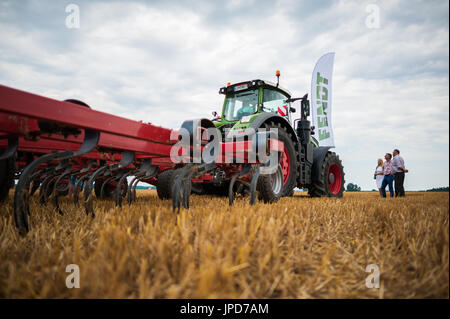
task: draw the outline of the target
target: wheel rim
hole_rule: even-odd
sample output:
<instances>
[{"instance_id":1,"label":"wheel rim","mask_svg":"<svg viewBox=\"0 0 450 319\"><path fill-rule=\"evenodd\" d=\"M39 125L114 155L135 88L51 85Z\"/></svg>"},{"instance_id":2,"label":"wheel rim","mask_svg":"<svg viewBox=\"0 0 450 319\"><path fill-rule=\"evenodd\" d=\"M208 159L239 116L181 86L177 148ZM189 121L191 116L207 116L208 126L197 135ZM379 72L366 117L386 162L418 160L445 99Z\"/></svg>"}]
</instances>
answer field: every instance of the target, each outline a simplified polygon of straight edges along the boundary
<instances>
[{"instance_id":1,"label":"wheel rim","mask_svg":"<svg viewBox=\"0 0 450 319\"><path fill-rule=\"evenodd\" d=\"M342 185L342 175L341 170L338 164L336 163L332 163L329 167L327 176L328 186L331 193L335 195L339 193Z\"/></svg>"},{"instance_id":2,"label":"wheel rim","mask_svg":"<svg viewBox=\"0 0 450 319\"><path fill-rule=\"evenodd\" d=\"M270 180L272 187L273 192L276 194L280 193L283 183L283 172L281 166L282 165L278 165L278 168L276 172L275 173L270 175Z\"/></svg>"},{"instance_id":3,"label":"wheel rim","mask_svg":"<svg viewBox=\"0 0 450 319\"><path fill-rule=\"evenodd\" d=\"M283 152L280 160L280 164L282 172L283 178L283 184L284 186L287 182L289 178L290 172L290 160L288 152L286 146L284 146Z\"/></svg>"}]
</instances>

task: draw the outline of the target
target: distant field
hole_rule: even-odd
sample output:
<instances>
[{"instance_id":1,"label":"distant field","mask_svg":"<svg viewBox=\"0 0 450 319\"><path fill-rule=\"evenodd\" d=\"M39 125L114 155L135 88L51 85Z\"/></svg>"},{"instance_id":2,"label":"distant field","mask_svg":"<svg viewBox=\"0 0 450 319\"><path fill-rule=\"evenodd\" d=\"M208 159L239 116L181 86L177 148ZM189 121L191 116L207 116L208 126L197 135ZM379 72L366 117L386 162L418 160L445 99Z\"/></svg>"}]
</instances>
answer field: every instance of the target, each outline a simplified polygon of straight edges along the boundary
<instances>
[{"instance_id":1,"label":"distant field","mask_svg":"<svg viewBox=\"0 0 450 319\"><path fill-rule=\"evenodd\" d=\"M227 198L192 196L190 211L181 210L176 226L170 200L158 200L155 190L138 190L138 202L129 207L115 208L112 201L95 201L96 215L94 219L85 215L81 207L76 207L67 199L62 199L63 217L54 211L52 205L40 206L35 195L31 205L33 230L24 238L19 236L13 224L12 191L7 202L0 205L0 297L5 298L112 298L378 298L449 298L449 193L408 193L405 199L381 199L376 192L346 193L342 199L312 199L299 192L292 198L284 198L274 205L260 203L250 207L247 198L238 198L230 210ZM381 288L369 290L364 283L368 275L365 271L367 264L378 264L381 274ZM65 284L67 264L78 264L80 269L80 289L68 289Z\"/></svg>"}]
</instances>

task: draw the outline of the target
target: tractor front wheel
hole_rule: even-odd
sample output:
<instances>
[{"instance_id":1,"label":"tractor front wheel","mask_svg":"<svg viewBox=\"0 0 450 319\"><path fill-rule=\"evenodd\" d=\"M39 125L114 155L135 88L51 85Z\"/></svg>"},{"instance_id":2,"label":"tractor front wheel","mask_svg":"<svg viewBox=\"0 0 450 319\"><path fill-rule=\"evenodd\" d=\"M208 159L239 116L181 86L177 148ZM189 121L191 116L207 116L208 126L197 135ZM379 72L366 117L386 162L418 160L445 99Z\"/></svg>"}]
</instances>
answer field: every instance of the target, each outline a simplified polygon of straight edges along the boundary
<instances>
[{"instance_id":1,"label":"tractor front wheel","mask_svg":"<svg viewBox=\"0 0 450 319\"><path fill-rule=\"evenodd\" d=\"M324 159L321 167L319 173L318 179L313 181L311 185L308 186L308 194L312 197L321 197L325 196L332 197L342 197L343 193L345 180L344 179L344 173L342 163L338 156L333 152L328 152Z\"/></svg>"},{"instance_id":2,"label":"tractor front wheel","mask_svg":"<svg viewBox=\"0 0 450 319\"><path fill-rule=\"evenodd\" d=\"M280 155L280 159L278 167L275 173L270 175L262 175L258 178L257 189L264 202L268 203L277 201L280 197L289 196L296 185L298 169L298 165L296 149L291 137L284 127L283 127L272 122L270 124L266 124L266 129L274 128L278 128L278 139L284 143L284 147L283 151Z\"/></svg>"}]
</instances>

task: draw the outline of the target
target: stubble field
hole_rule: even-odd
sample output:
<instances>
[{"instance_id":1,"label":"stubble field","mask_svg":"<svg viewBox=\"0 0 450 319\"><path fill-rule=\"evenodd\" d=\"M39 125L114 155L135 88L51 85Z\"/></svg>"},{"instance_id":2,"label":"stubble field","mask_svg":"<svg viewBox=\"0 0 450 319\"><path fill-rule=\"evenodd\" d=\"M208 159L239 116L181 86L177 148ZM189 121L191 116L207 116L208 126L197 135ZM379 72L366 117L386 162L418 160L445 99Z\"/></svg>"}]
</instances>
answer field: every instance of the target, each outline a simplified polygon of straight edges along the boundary
<instances>
[{"instance_id":1,"label":"stubble field","mask_svg":"<svg viewBox=\"0 0 450 319\"><path fill-rule=\"evenodd\" d=\"M405 199L380 199L377 193L345 193L342 199L312 199L300 193L271 205L260 203L250 207L247 198L237 198L233 207L229 209L227 198L204 196L191 196L191 210L182 210L177 218L172 211L170 201L158 199L155 191L139 191L137 203L116 209L112 201L95 201L96 215L94 219L85 215L81 207L76 207L67 199L62 200L61 206L65 214L59 215L50 203L45 206L39 205L36 194L32 200L32 231L25 237L20 237L13 224L12 191L6 202L0 204L0 298L422 298L449 298L449 193L408 193ZM66 267L69 263L78 265L80 272L80 288L67 289L66 284ZM366 267L375 263L380 269L380 288L366 288Z\"/></svg>"}]
</instances>

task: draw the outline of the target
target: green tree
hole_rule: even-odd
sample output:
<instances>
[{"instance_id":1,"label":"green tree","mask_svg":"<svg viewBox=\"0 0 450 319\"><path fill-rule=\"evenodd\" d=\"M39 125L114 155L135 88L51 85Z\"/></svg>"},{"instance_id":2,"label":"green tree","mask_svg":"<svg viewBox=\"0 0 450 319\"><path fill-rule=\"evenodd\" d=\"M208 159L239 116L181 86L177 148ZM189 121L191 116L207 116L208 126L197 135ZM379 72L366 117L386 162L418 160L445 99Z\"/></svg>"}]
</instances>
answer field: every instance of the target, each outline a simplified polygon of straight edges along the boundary
<instances>
[{"instance_id":1,"label":"green tree","mask_svg":"<svg viewBox=\"0 0 450 319\"><path fill-rule=\"evenodd\" d=\"M434 188L426 190L426 192L447 192L449 191L449 187L440 187L438 188Z\"/></svg>"},{"instance_id":2,"label":"green tree","mask_svg":"<svg viewBox=\"0 0 450 319\"><path fill-rule=\"evenodd\" d=\"M361 191L361 186L360 188L357 184L349 183L347 185L347 191L352 192L357 192Z\"/></svg>"}]
</instances>

